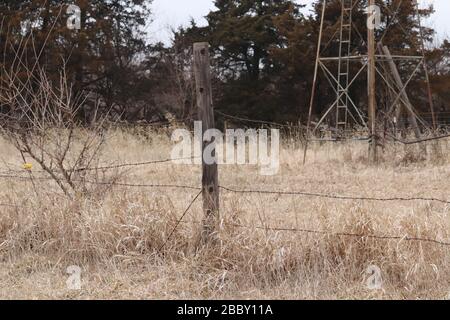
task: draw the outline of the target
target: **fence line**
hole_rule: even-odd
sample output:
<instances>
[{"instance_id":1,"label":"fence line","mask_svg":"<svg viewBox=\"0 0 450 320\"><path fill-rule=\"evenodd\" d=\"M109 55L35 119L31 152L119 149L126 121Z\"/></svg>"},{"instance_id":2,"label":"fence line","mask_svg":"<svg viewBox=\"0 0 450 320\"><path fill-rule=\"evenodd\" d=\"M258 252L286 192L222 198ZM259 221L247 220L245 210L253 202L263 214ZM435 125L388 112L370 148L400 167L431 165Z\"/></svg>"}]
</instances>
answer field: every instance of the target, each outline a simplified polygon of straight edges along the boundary
<instances>
[{"instance_id":1,"label":"fence line","mask_svg":"<svg viewBox=\"0 0 450 320\"><path fill-rule=\"evenodd\" d=\"M77 179L73 179L72 182L77 182L90 184L95 185L103 185L125 187L148 188L166 188L196 190L201 190L201 188L199 187L190 186L173 184L138 184L115 182L109 182L93 181L82 179L83 180ZM19 181L30 182L30 177L24 176L4 175L0 175L0 180L1 178L8 179L16 179ZM43 181L56 181L51 177L33 177L34 180Z\"/></svg>"},{"instance_id":2,"label":"fence line","mask_svg":"<svg viewBox=\"0 0 450 320\"><path fill-rule=\"evenodd\" d=\"M306 129L306 125L298 125L286 124L269 121L260 120L241 117L242 116L236 116L228 114L222 111L216 110L214 110L215 113L224 117L225 118L237 120L242 122L257 123L261 124L272 125L280 127L295 128L299 129L302 128ZM408 123L408 121L406 120L401 120L397 122L400 123ZM349 132L360 132L357 130L346 130ZM450 120L450 116L449 116L444 119L446 120ZM441 122L440 124L445 125L443 124L447 125L448 123ZM450 115L450 112L447 113Z\"/></svg>"},{"instance_id":3,"label":"fence line","mask_svg":"<svg viewBox=\"0 0 450 320\"><path fill-rule=\"evenodd\" d=\"M399 201L419 201L438 202L446 204L450 204L450 201L436 198L416 197L402 197L382 198L372 197L352 196L338 195L315 193L307 192L285 191L280 191L272 190L274 191L264 190L241 190L233 189L228 187L220 186L220 188L226 191L234 193L244 193L251 194L249 193L264 194L289 195L298 195L302 196L311 197L325 198L339 200L349 200L372 201L386 202Z\"/></svg>"},{"instance_id":4,"label":"fence line","mask_svg":"<svg viewBox=\"0 0 450 320\"><path fill-rule=\"evenodd\" d=\"M226 192L238 194L268 194L286 196L294 196L324 198L328 199L341 200L372 201L381 202L404 201L418 201L437 202L450 205L450 201L431 197L395 197L387 198L356 196L329 194L299 191L236 189L231 187L223 186L219 185L218 188ZM418 237L412 237L407 235L401 236L395 236L389 235L385 236L344 232L334 232L323 230L318 230L299 228L291 228L260 226L248 226L237 223L226 223L229 225L240 228L251 229L256 229L279 232L290 232L341 237L365 238L383 240L393 240L428 243L444 246L450 246L450 242L441 241L434 239L430 239ZM83 182L88 184L140 188L162 188L192 190L199 191L191 201L180 217L164 242L158 251L161 252L169 241L174 233L181 223L185 223L183 220L196 201L202 193L202 188L199 187L175 184L137 184L121 182L111 182L91 181L84 179L73 179L72 182ZM78 172L100 170L108 170L121 168L143 166L155 164L166 163L178 160L188 160L194 158L190 157L189 158L169 159L130 163L126 163L115 165L105 166L94 168L83 168L72 171ZM35 177L29 174L36 172L47 172L44 170L33 170L29 171L24 169L20 171L28 176L22 176L10 174L13 170L0 175L0 178L9 179L15 179L21 181L29 182L33 180L40 181L54 181L53 177ZM5 203L0 203L0 207L21 208L26 208L25 206ZM436 137L431 139L442 139L445 137Z\"/></svg>"},{"instance_id":5,"label":"fence line","mask_svg":"<svg viewBox=\"0 0 450 320\"><path fill-rule=\"evenodd\" d=\"M366 234L361 234L345 232L334 232L323 230L317 230L301 228L286 228L262 226L250 226L237 223L224 223L228 225L239 228L248 229L254 229L278 232L286 232L310 234L343 237L359 238L364 239L364 238L382 240L396 240L410 242L417 242L434 244L444 246L450 246L450 242L447 242L434 239L415 237L411 237L406 235L402 236L385 236ZM191 201L178 220L175 221L175 225L171 231L163 244L157 249L160 253L170 240L173 235L180 224L193 223L200 224L203 222L194 220L188 221L182 221L202 193L201 190ZM0 203L0 207L4 207L25 208L25 206L20 206L12 204L6 204Z\"/></svg>"},{"instance_id":6,"label":"fence line","mask_svg":"<svg viewBox=\"0 0 450 320\"><path fill-rule=\"evenodd\" d=\"M240 228L249 229L256 229L268 231L302 233L309 234L324 235L340 237L364 238L382 240L395 240L411 242L417 242L434 244L444 246L450 246L450 242L447 242L434 239L415 237L411 237L407 235L401 236L384 236L369 234L361 234L345 232L334 232L323 230L319 230L300 228L287 228L279 227L257 226L250 226L237 223L225 223L229 225ZM180 224L192 222L200 224L200 221L183 221L183 220L196 201L202 193L202 188L191 187L172 185L166 185L166 187L189 188L189 189L200 190L191 201L178 220L175 221L175 225L164 242L158 250L160 253L164 247L165 247ZM408 199L404 198L381 199L371 198L362 198L366 200L389 201L397 199L404 200L425 200L421 198ZM0 207L25 208L25 206L22 206L11 204L0 203ZM226 188L227 191L238 192L242 192L240 191ZM277 194L286 194L286 193L274 192ZM165 185L158 185L155 187L161 187ZM297 193L287 193L289 194L299 194Z\"/></svg>"},{"instance_id":7,"label":"fence line","mask_svg":"<svg viewBox=\"0 0 450 320\"><path fill-rule=\"evenodd\" d=\"M440 245L443 246L450 246L450 242L447 242L434 239L418 237L411 237L406 235L402 236L390 236L392 235L385 236L365 234L361 234L345 232L335 232L323 230L318 230L302 228L282 228L263 226L251 226L238 223L229 223L224 221L220 221L222 225L226 225L244 229L255 229L267 231L300 233L321 235L341 237L360 238L365 238L381 240L397 240L409 242L421 242ZM181 224L187 224L189 223L200 224L203 222L196 220L182 221L182 218L187 214L185 213L181 218L176 221L176 228Z\"/></svg>"},{"instance_id":8,"label":"fence line","mask_svg":"<svg viewBox=\"0 0 450 320\"><path fill-rule=\"evenodd\" d=\"M154 164L161 164L177 161L192 160L201 158L199 157L186 157L184 158L175 158L158 160L154 160L141 162L129 163L125 163L114 165L95 167L88 167L76 169L67 169L66 172L81 172L107 170L119 169L123 168L134 167L144 166ZM9 173L14 172L29 172L46 173L47 171L41 169L39 170L27 170L24 169L20 170L8 170ZM8 163L9 166L14 164Z\"/></svg>"},{"instance_id":9,"label":"fence line","mask_svg":"<svg viewBox=\"0 0 450 320\"><path fill-rule=\"evenodd\" d=\"M232 224L237 227L248 228L252 228L265 230L272 231L279 231L304 233L317 234L328 235L342 237L366 238L382 240L401 240L411 242L425 242L432 243L444 246L450 246L450 242L445 242L433 239L423 238L418 237L398 236L385 236L371 235L351 233L341 232L337 233L333 232L307 229L289 228L282 228L264 227L256 226L252 227L238 224Z\"/></svg>"},{"instance_id":10,"label":"fence line","mask_svg":"<svg viewBox=\"0 0 450 320\"><path fill-rule=\"evenodd\" d=\"M234 119L243 122L255 123L259 124L270 125L286 128L295 129L303 129L307 126L291 125L278 123L274 122L258 120L245 118L237 116L233 116L222 112L215 109L215 113L216 113L226 118L230 119ZM438 140L444 139L446 138L450 138L450 134L427 138L418 140L410 141L406 141L398 138L388 133L384 133L391 138L396 142L401 143L405 145L409 145ZM363 137L361 138L353 138L347 139L349 138L339 139L309 139L309 141L326 142L338 142L347 140L366 141L370 140L372 137ZM352 130L347 130L347 132L352 133L360 133L364 131Z\"/></svg>"},{"instance_id":11,"label":"fence line","mask_svg":"<svg viewBox=\"0 0 450 320\"><path fill-rule=\"evenodd\" d=\"M295 129L300 129L305 128L305 126L293 125L283 124L274 122L259 120L245 118L237 116L230 115L222 112L218 110L214 110L214 112L226 118L231 119L237 120L243 122L256 123L268 125L272 125L280 127Z\"/></svg>"},{"instance_id":12,"label":"fence line","mask_svg":"<svg viewBox=\"0 0 450 320\"><path fill-rule=\"evenodd\" d=\"M418 201L435 202L446 204L450 204L450 200L446 200L433 197L399 197L401 196L387 198L359 196L355 196L332 194L318 193L302 191L267 190L245 189L237 189L230 187L219 185L219 189L232 193L241 194L267 194L278 195L312 197L339 200L371 201L374 202L391 202L395 201L408 202ZM121 182L110 182L92 181L85 179L73 179L72 182L80 182L94 185L113 186L137 188L158 188L177 189L198 190L202 190L202 187L174 184L137 184ZM0 178L9 179L16 179L22 181L29 182L30 177L24 176L8 175L2 174ZM33 177L34 180L49 181L54 181L53 177Z\"/></svg>"},{"instance_id":13,"label":"fence line","mask_svg":"<svg viewBox=\"0 0 450 320\"><path fill-rule=\"evenodd\" d=\"M235 223L225 223L238 228L251 229L256 229L268 231L283 232L291 232L298 233L315 234L342 237L367 238L381 240L398 240L410 242L421 242L435 244L443 246L450 246L450 242L446 242L433 239L416 237L402 236L384 236L361 234L342 232L333 232L321 230L316 230L300 228L282 228L262 226L251 226ZM201 194L200 191L189 204L183 213L177 221L174 227L165 241L158 250L160 253L167 244L180 224L192 223L201 224L202 222L193 220L191 221L183 221L184 218ZM24 208L26 207L17 205L0 203L0 207Z\"/></svg>"},{"instance_id":14,"label":"fence line","mask_svg":"<svg viewBox=\"0 0 450 320\"><path fill-rule=\"evenodd\" d=\"M406 141L398 138L391 134L387 133L386 134L395 141L401 143L405 145L410 145L415 144L432 141L440 140L448 138L450 138L450 134L438 136L427 138L416 140L410 141Z\"/></svg>"},{"instance_id":15,"label":"fence line","mask_svg":"<svg viewBox=\"0 0 450 320\"><path fill-rule=\"evenodd\" d=\"M201 157L187 157L183 158L178 158L170 159L156 160L143 162L129 163L99 167L87 168L83 168L71 170L67 170L69 171L78 172L89 171L102 170L121 169L119 168L133 167L144 166L152 164L159 164L172 162L176 161L191 160L198 159Z\"/></svg>"}]
</instances>

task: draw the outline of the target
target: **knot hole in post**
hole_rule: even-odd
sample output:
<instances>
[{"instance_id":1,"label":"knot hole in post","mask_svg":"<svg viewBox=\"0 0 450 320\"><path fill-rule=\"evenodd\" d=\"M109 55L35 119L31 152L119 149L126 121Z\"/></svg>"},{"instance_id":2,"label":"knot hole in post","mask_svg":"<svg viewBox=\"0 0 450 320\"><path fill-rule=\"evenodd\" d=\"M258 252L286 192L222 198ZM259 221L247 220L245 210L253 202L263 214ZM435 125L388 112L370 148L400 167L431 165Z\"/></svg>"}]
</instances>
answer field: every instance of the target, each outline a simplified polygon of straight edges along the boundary
<instances>
[{"instance_id":1,"label":"knot hole in post","mask_svg":"<svg viewBox=\"0 0 450 320\"><path fill-rule=\"evenodd\" d=\"M200 50L200 53L203 55L207 54L206 53L206 49L204 48Z\"/></svg>"},{"instance_id":2,"label":"knot hole in post","mask_svg":"<svg viewBox=\"0 0 450 320\"><path fill-rule=\"evenodd\" d=\"M213 185L212 187L211 185L208 189L209 193L213 193L214 191Z\"/></svg>"},{"instance_id":3,"label":"knot hole in post","mask_svg":"<svg viewBox=\"0 0 450 320\"><path fill-rule=\"evenodd\" d=\"M201 94L202 93L204 92L204 88L200 88L199 90Z\"/></svg>"}]
</instances>

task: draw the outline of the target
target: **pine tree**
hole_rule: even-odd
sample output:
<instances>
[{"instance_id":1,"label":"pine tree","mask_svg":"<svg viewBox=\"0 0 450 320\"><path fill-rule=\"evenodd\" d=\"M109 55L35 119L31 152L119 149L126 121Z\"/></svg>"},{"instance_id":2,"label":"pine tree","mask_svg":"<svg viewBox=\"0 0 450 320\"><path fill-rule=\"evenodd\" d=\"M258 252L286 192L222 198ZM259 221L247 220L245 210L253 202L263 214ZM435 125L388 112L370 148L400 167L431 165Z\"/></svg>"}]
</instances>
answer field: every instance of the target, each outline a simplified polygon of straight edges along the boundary
<instances>
[{"instance_id":1,"label":"pine tree","mask_svg":"<svg viewBox=\"0 0 450 320\"><path fill-rule=\"evenodd\" d=\"M3 18L0 33L0 42L1 62L5 61L5 68L17 67L17 55L21 56L28 66L32 66L37 61L40 67L44 69L50 77L56 80L60 77L63 66L76 95L86 91L98 93L109 107L116 105L123 108L133 98L138 97L140 93L135 90L139 76L136 72L135 62L139 56L145 54L147 49L143 29L149 16L151 0L77 0L73 2L81 9L81 30L74 30L67 28L67 5L58 0L13 0L0 3L0 13Z\"/></svg>"},{"instance_id":2,"label":"pine tree","mask_svg":"<svg viewBox=\"0 0 450 320\"><path fill-rule=\"evenodd\" d=\"M242 1L218 0L214 3L217 9L209 13L206 18L208 22L208 27L198 27L194 25L182 32L185 36L198 41L206 41L210 43L213 54L217 77L221 80L220 90L216 90L216 107L224 112L258 119L275 120L281 120L288 117L290 111L294 112L293 101L285 94L284 85L278 86L285 61L281 60L281 54L276 53L276 49L286 48L287 42L286 38L279 30L280 19L287 19L302 20L299 10L300 6L289 0L246 0Z\"/></svg>"}]
</instances>

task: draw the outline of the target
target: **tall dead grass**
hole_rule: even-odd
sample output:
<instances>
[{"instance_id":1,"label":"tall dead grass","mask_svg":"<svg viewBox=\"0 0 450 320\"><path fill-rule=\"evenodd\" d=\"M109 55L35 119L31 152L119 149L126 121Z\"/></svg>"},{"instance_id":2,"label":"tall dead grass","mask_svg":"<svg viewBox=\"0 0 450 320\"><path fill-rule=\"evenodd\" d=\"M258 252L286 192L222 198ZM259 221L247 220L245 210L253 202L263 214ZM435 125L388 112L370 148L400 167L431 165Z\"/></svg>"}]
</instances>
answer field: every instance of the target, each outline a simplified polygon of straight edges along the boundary
<instances>
[{"instance_id":1,"label":"tall dead grass","mask_svg":"<svg viewBox=\"0 0 450 320\"><path fill-rule=\"evenodd\" d=\"M407 236L450 241L449 205L430 202L371 202L292 196L221 193L221 222L216 245L199 249L194 246L202 212L200 200L196 201L182 222L167 241L181 215L196 194L196 190L161 188L139 188L116 186L104 189L90 197L80 194L73 198L64 196L53 181L40 179L42 173L33 172L33 184L30 179L1 178L0 203L16 205L0 207L0 297L55 298L307 298L315 299L390 298L445 298L450 291L450 247L430 243L335 235L341 233L386 236ZM450 171L448 141L442 141L444 153L439 160L432 157L419 161L404 160L416 151L397 145L387 146L379 166L367 165L365 158L367 147L365 143L317 144L312 147L307 166L302 166L303 150L287 143L282 148L280 173L272 177L259 176L257 167L220 166L220 184L242 189L291 190L378 197L419 196L448 199ZM107 164L165 159L170 157L169 131L138 135L121 130L109 130L99 163ZM198 186L200 182L200 167L163 163L124 169L120 174L123 182L135 184L174 184ZM83 286L81 291L70 291L65 286L65 268L70 265L79 265L83 270ZM20 169L23 161L10 145L2 139L0 147L4 151L2 172ZM382 270L383 286L382 290L369 290L366 285L367 267L377 265ZM288 231L274 231L269 228L308 229L328 232L323 234Z\"/></svg>"}]
</instances>

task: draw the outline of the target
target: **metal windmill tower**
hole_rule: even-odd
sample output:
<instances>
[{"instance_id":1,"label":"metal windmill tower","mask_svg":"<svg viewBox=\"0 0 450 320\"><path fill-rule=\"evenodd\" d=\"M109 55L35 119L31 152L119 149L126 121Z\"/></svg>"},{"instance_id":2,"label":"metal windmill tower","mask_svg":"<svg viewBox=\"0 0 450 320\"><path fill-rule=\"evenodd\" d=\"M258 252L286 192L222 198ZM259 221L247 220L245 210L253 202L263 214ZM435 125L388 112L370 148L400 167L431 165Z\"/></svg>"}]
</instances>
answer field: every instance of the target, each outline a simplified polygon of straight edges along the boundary
<instances>
[{"instance_id":1,"label":"metal windmill tower","mask_svg":"<svg viewBox=\"0 0 450 320\"><path fill-rule=\"evenodd\" d=\"M375 3L375 0L368 0L367 15L367 42L362 36L353 20L355 9L360 4L362 0L323 0L313 84L309 110L307 140L310 141L312 136L326 124L331 134L331 141L347 140L350 126L359 126L369 133L370 149L369 156L374 163L377 159L377 140L378 136L377 121L377 79L381 80L379 84L385 86L390 100L385 107L384 117L396 124L399 116L406 111L410 125L415 129L416 138L420 137L419 121L424 127L429 125L421 119L409 100L407 93L408 85L423 67L428 85L428 97L433 119L433 126L435 121L431 91L424 53L424 43L420 20L418 5L416 1L416 11L422 42L422 56L408 56L392 55L387 47L381 44L391 25L384 26L384 33L376 38L375 30L381 22L380 15L381 10ZM335 95L334 101L326 107L325 111L317 122L312 122L312 117L320 68L323 74ZM340 16L333 28L334 33L324 46L324 25L327 6L332 1L340 3ZM352 97L350 89L357 79L363 76L367 71L367 112L360 109ZM413 72L407 81L402 81L396 64L406 62L414 65ZM403 2L408 0L399 0L391 3L391 7L382 1L376 1L380 5L395 19ZM331 43L337 43L338 51L328 56L324 53ZM402 27L405 37L409 36L407 31ZM306 159L307 145L305 149L305 161Z\"/></svg>"}]
</instances>

